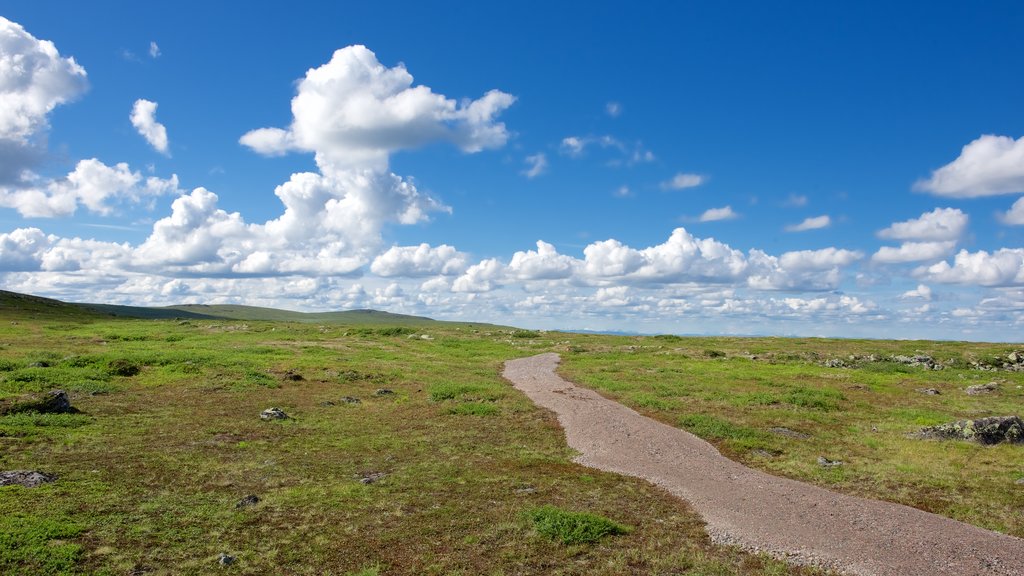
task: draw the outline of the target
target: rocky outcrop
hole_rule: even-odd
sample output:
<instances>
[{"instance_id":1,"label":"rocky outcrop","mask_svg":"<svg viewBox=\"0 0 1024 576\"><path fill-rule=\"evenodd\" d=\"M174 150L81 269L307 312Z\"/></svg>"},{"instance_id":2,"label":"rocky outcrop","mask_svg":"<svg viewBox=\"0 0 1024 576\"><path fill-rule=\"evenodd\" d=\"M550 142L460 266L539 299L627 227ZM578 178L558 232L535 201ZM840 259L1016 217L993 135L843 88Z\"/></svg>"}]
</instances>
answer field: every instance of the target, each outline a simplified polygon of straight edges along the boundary
<instances>
[{"instance_id":1,"label":"rocky outcrop","mask_svg":"<svg viewBox=\"0 0 1024 576\"><path fill-rule=\"evenodd\" d=\"M40 395L29 395L6 402L0 402L0 415L12 414L22 412L55 413L72 413L79 412L71 404L68 394L63 390L53 390Z\"/></svg>"},{"instance_id":2,"label":"rocky outcrop","mask_svg":"<svg viewBox=\"0 0 1024 576\"><path fill-rule=\"evenodd\" d=\"M38 471L15 470L0 472L0 486L17 485L29 488L37 487L43 484L55 481L59 477L56 475Z\"/></svg>"},{"instance_id":3,"label":"rocky outcrop","mask_svg":"<svg viewBox=\"0 0 1024 576\"><path fill-rule=\"evenodd\" d=\"M970 386L965 389L966 394L973 396L988 394L997 391L999 387L996 382L989 382L985 384L979 384Z\"/></svg>"},{"instance_id":4,"label":"rocky outcrop","mask_svg":"<svg viewBox=\"0 0 1024 576\"><path fill-rule=\"evenodd\" d=\"M272 407L261 411L260 418L265 421L278 420L282 420L290 418L284 411L276 407Z\"/></svg>"},{"instance_id":5,"label":"rocky outcrop","mask_svg":"<svg viewBox=\"0 0 1024 576\"><path fill-rule=\"evenodd\" d=\"M969 420L965 420L924 428L920 435L924 438L965 440L972 441L987 445L1002 443L1024 443L1024 421L1018 416L998 416Z\"/></svg>"}]
</instances>

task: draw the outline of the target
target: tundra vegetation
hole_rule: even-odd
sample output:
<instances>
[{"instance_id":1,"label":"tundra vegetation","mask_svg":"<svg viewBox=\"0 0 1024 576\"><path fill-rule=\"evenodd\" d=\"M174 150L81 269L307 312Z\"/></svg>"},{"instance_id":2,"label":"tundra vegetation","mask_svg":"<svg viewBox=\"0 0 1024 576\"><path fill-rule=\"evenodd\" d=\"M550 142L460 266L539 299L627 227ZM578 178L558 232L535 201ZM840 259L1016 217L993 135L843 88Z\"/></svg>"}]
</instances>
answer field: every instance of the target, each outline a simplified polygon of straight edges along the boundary
<instances>
[{"instance_id":1,"label":"tundra vegetation","mask_svg":"<svg viewBox=\"0 0 1024 576\"><path fill-rule=\"evenodd\" d=\"M101 311L0 292L0 471L40 471L57 478L32 487L0 485L0 574L176 574L180 573L285 574L814 574L818 572L709 542L695 513L651 484L575 465L554 416L534 406L499 376L503 360L550 351L562 354L561 374L651 416L706 438L726 454L754 467L854 494L899 502L1017 536L1024 536L1022 446L921 438L923 427L972 418L1016 413L1024 403L1024 375L998 363L1017 349L1011 345L802 339L637 337L568 334L373 316L263 319L249 308L245 319L197 317L114 318ZM50 412L38 402L55 389L65 391L73 409ZM931 366L890 360L895 356L930 356ZM992 392L968 396L966 387L995 381ZM262 420L261 411L278 407L288 418ZM826 468L816 463L819 455L844 464Z\"/></svg>"}]
</instances>

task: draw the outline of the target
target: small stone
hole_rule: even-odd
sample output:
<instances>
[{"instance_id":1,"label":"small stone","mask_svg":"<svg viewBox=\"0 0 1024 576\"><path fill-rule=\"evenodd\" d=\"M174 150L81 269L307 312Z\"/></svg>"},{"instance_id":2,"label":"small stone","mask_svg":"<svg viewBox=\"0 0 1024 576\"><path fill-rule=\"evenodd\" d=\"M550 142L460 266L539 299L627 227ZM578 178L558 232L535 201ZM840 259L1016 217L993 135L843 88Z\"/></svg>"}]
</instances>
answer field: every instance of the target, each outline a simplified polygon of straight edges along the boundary
<instances>
[{"instance_id":1,"label":"small stone","mask_svg":"<svg viewBox=\"0 0 1024 576\"><path fill-rule=\"evenodd\" d=\"M377 396L387 396L395 394L393 390L387 389L386 388L376 389L375 394Z\"/></svg>"},{"instance_id":2,"label":"small stone","mask_svg":"<svg viewBox=\"0 0 1024 576\"><path fill-rule=\"evenodd\" d=\"M335 403L331 401L324 401L320 403L320 406L328 407L333 406L335 406Z\"/></svg>"},{"instance_id":3,"label":"small stone","mask_svg":"<svg viewBox=\"0 0 1024 576\"><path fill-rule=\"evenodd\" d=\"M1015 351L1010 353L1007 357L1010 362L1016 364L1024 363L1024 351Z\"/></svg>"},{"instance_id":4,"label":"small stone","mask_svg":"<svg viewBox=\"0 0 1024 576\"><path fill-rule=\"evenodd\" d=\"M923 388L921 389L917 389L917 391L923 394L928 395L939 395L942 393L938 390L933 388Z\"/></svg>"},{"instance_id":5,"label":"small stone","mask_svg":"<svg viewBox=\"0 0 1024 576\"><path fill-rule=\"evenodd\" d=\"M362 401L358 398L350 396L346 396L341 398L341 402L348 404L360 404L361 402Z\"/></svg>"},{"instance_id":6,"label":"small stone","mask_svg":"<svg viewBox=\"0 0 1024 576\"><path fill-rule=\"evenodd\" d=\"M19 485L28 488L34 488L46 483L53 482L58 479L58 475L37 471L15 470L0 472L0 486Z\"/></svg>"},{"instance_id":7,"label":"small stone","mask_svg":"<svg viewBox=\"0 0 1024 576\"><path fill-rule=\"evenodd\" d=\"M421 341L422 340L431 341L435 339L431 336L426 334L424 334L420 336Z\"/></svg>"},{"instance_id":8,"label":"small stone","mask_svg":"<svg viewBox=\"0 0 1024 576\"><path fill-rule=\"evenodd\" d=\"M1015 482L1016 485L1024 485L1024 477L1018 478Z\"/></svg>"},{"instance_id":9,"label":"small stone","mask_svg":"<svg viewBox=\"0 0 1024 576\"><path fill-rule=\"evenodd\" d=\"M817 462L819 466L826 468L838 467L843 465L843 461L832 460L822 456L817 457Z\"/></svg>"},{"instance_id":10,"label":"small stone","mask_svg":"<svg viewBox=\"0 0 1024 576\"><path fill-rule=\"evenodd\" d=\"M361 472L356 474L356 476L362 484L367 485L375 483L385 478L387 474L382 472L372 471L368 471L366 472Z\"/></svg>"},{"instance_id":11,"label":"small stone","mask_svg":"<svg viewBox=\"0 0 1024 576\"><path fill-rule=\"evenodd\" d=\"M248 507L254 506L260 502L260 498L255 495L247 495L238 501L235 506L236 509L240 509Z\"/></svg>"},{"instance_id":12,"label":"small stone","mask_svg":"<svg viewBox=\"0 0 1024 576\"><path fill-rule=\"evenodd\" d=\"M279 408L275 407L271 407L261 412L260 417L261 419L266 421L275 420L279 420L288 419L289 417L284 411Z\"/></svg>"},{"instance_id":13,"label":"small stone","mask_svg":"<svg viewBox=\"0 0 1024 576\"><path fill-rule=\"evenodd\" d=\"M774 458L775 456L773 453L766 450L760 449L755 449L751 451L752 455L763 458Z\"/></svg>"},{"instance_id":14,"label":"small stone","mask_svg":"<svg viewBox=\"0 0 1024 576\"><path fill-rule=\"evenodd\" d=\"M846 366L845 362L843 360L836 358L832 358L825 361L824 364L825 367L834 368L842 368Z\"/></svg>"},{"instance_id":15,"label":"small stone","mask_svg":"<svg viewBox=\"0 0 1024 576\"><path fill-rule=\"evenodd\" d=\"M235 557L223 552L217 556L218 563L223 566L229 566L235 563L236 559Z\"/></svg>"},{"instance_id":16,"label":"small stone","mask_svg":"<svg viewBox=\"0 0 1024 576\"><path fill-rule=\"evenodd\" d=\"M1000 386L995 382L991 382L984 384L979 384L970 386L965 390L967 394L973 396L987 394L997 391Z\"/></svg>"},{"instance_id":17,"label":"small stone","mask_svg":"<svg viewBox=\"0 0 1024 576\"><path fill-rule=\"evenodd\" d=\"M537 490L535 486L529 485L522 485L513 489L515 494L523 495L535 493Z\"/></svg>"},{"instance_id":18,"label":"small stone","mask_svg":"<svg viewBox=\"0 0 1024 576\"><path fill-rule=\"evenodd\" d=\"M300 374L294 371L290 370L283 375L285 380L290 381L303 381L304 377Z\"/></svg>"}]
</instances>

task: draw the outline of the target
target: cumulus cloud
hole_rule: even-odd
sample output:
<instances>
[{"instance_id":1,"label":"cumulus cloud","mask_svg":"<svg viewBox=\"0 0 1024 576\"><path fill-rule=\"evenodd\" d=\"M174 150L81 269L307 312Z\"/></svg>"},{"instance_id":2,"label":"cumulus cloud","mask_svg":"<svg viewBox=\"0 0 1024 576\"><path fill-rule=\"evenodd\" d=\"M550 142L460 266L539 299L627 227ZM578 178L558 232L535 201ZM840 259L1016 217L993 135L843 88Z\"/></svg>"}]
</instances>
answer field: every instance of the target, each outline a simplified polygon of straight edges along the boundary
<instances>
[{"instance_id":1,"label":"cumulus cloud","mask_svg":"<svg viewBox=\"0 0 1024 576\"><path fill-rule=\"evenodd\" d=\"M862 252L830 247L826 249L794 251L785 253L778 257L767 254L759 250L752 250L748 259L749 274L747 278L748 287L763 290L795 290L820 291L837 289L842 279L842 269L864 258Z\"/></svg>"},{"instance_id":2,"label":"cumulus cloud","mask_svg":"<svg viewBox=\"0 0 1024 576\"><path fill-rule=\"evenodd\" d=\"M155 59L161 57L162 53L158 45L155 41L150 41L149 48L148 52L151 58Z\"/></svg>"},{"instance_id":3,"label":"cumulus cloud","mask_svg":"<svg viewBox=\"0 0 1024 576\"><path fill-rule=\"evenodd\" d=\"M931 301L933 296L931 288L924 284L919 284L915 289L904 292L901 297L903 299L919 299L927 301Z\"/></svg>"},{"instance_id":4,"label":"cumulus cloud","mask_svg":"<svg viewBox=\"0 0 1024 576\"><path fill-rule=\"evenodd\" d=\"M62 57L52 42L35 38L20 25L0 16L0 185L20 185L25 178L25 173L36 165L44 156L45 146L43 142L48 125L47 115L57 106L75 100L87 89L86 70L71 57Z\"/></svg>"},{"instance_id":5,"label":"cumulus cloud","mask_svg":"<svg viewBox=\"0 0 1024 576\"><path fill-rule=\"evenodd\" d=\"M457 251L454 247L447 245L432 247L425 243L417 246L394 246L375 258L370 269L376 275L386 277L417 277L443 275L447 276L460 274L465 271L468 264L467 254Z\"/></svg>"},{"instance_id":6,"label":"cumulus cloud","mask_svg":"<svg viewBox=\"0 0 1024 576\"><path fill-rule=\"evenodd\" d=\"M91 212L102 215L111 215L114 211L114 204L127 202L136 204L154 197L179 192L177 175L165 180L155 177L143 178L139 171L132 171L125 162L110 166L94 158L79 161L74 170L63 179L42 181L36 180L23 187L0 187L0 206L13 208L26 217L49 217L68 216L75 213L79 205L83 205Z\"/></svg>"},{"instance_id":7,"label":"cumulus cloud","mask_svg":"<svg viewBox=\"0 0 1024 576\"><path fill-rule=\"evenodd\" d=\"M1024 192L1024 136L1015 140L1009 136L984 135L964 146L959 156L948 164L934 171L929 178L920 180L914 184L915 190L928 192L941 196L957 198L969 198L1003 194Z\"/></svg>"},{"instance_id":8,"label":"cumulus cloud","mask_svg":"<svg viewBox=\"0 0 1024 576\"><path fill-rule=\"evenodd\" d=\"M533 155L527 156L524 160L528 167L521 172L528 178L532 179L546 172L548 165L548 161L544 153L538 153Z\"/></svg>"},{"instance_id":9,"label":"cumulus cloud","mask_svg":"<svg viewBox=\"0 0 1024 576\"><path fill-rule=\"evenodd\" d=\"M739 215L728 205L720 208L712 208L705 211L699 218L699 222L707 222L736 219Z\"/></svg>"},{"instance_id":10,"label":"cumulus cloud","mask_svg":"<svg viewBox=\"0 0 1024 576\"><path fill-rule=\"evenodd\" d=\"M134 104L130 117L131 123L153 148L162 154L169 155L168 148L167 128L156 120L156 111L159 103L139 98Z\"/></svg>"},{"instance_id":11,"label":"cumulus cloud","mask_svg":"<svg viewBox=\"0 0 1024 576\"><path fill-rule=\"evenodd\" d=\"M699 186L706 182L707 178L703 175L687 173L677 173L673 178L662 183L661 186L664 189L678 190L695 187Z\"/></svg>"},{"instance_id":12,"label":"cumulus cloud","mask_svg":"<svg viewBox=\"0 0 1024 576\"><path fill-rule=\"evenodd\" d=\"M919 268L916 272L918 276L935 282L987 286L1015 286L1024 285L1024 248L1003 248L991 253L983 250L973 253L963 250L956 254L951 265L947 260L928 266Z\"/></svg>"},{"instance_id":13,"label":"cumulus cloud","mask_svg":"<svg viewBox=\"0 0 1024 576\"><path fill-rule=\"evenodd\" d=\"M289 129L263 128L251 131L241 137L241 143L263 154L281 154L292 150L315 152L320 169L360 167L386 168L389 154L398 150L418 147L434 141L450 141L468 153L503 146L509 137L504 124L495 119L516 100L512 95L494 89L476 100L457 101L436 93L424 85L413 86L413 78L402 64L389 68L381 64L374 53L363 46L350 46L336 51L328 63L310 70L298 84L296 96L292 100L293 121Z\"/></svg>"},{"instance_id":14,"label":"cumulus cloud","mask_svg":"<svg viewBox=\"0 0 1024 576\"><path fill-rule=\"evenodd\" d=\"M515 252L508 267L509 272L516 278L522 280L547 280L567 278L572 275L576 263L575 259L565 255L558 254L554 246L543 241L536 241L537 250Z\"/></svg>"},{"instance_id":15,"label":"cumulus cloud","mask_svg":"<svg viewBox=\"0 0 1024 576\"><path fill-rule=\"evenodd\" d=\"M800 232L826 228L831 225L831 218L827 215L821 215L823 216L809 217L797 224L785 226L785 231L790 232Z\"/></svg>"},{"instance_id":16,"label":"cumulus cloud","mask_svg":"<svg viewBox=\"0 0 1024 576\"><path fill-rule=\"evenodd\" d=\"M918 218L894 223L889 227L878 232L878 236L885 239L927 241L950 241L959 240L965 232L968 222L968 216L959 209L949 208L937 208L932 211L924 213Z\"/></svg>"},{"instance_id":17,"label":"cumulus cloud","mask_svg":"<svg viewBox=\"0 0 1024 576\"><path fill-rule=\"evenodd\" d=\"M870 258L874 262L885 264L894 264L932 260L948 256L956 246L956 241L948 241L920 242L906 242L898 247L883 246Z\"/></svg>"},{"instance_id":18,"label":"cumulus cloud","mask_svg":"<svg viewBox=\"0 0 1024 576\"><path fill-rule=\"evenodd\" d=\"M493 258L484 260L470 267L463 275L456 278L452 285L452 291L473 293L488 292L498 287L505 273L505 268L499 260Z\"/></svg>"},{"instance_id":19,"label":"cumulus cloud","mask_svg":"<svg viewBox=\"0 0 1024 576\"><path fill-rule=\"evenodd\" d=\"M35 38L20 25L0 16L0 123L0 139L25 142L33 135L46 128L46 116L57 106L77 98L87 87L85 70L71 57L62 57L52 42Z\"/></svg>"},{"instance_id":20,"label":"cumulus cloud","mask_svg":"<svg viewBox=\"0 0 1024 576\"><path fill-rule=\"evenodd\" d=\"M1010 225L1015 225L1019 226L1024 225L1024 196L1015 202L1008 211L1000 215L1000 220L1004 223Z\"/></svg>"}]
</instances>

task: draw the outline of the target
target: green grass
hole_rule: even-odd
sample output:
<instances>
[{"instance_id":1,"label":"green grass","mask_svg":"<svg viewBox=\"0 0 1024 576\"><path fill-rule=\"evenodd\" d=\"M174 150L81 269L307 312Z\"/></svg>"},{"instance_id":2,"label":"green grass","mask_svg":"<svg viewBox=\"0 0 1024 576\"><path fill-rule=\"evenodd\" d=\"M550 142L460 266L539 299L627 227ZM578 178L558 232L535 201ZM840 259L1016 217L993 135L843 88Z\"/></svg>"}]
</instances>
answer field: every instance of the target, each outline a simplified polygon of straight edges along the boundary
<instances>
[{"instance_id":1,"label":"green grass","mask_svg":"<svg viewBox=\"0 0 1024 576\"><path fill-rule=\"evenodd\" d=\"M630 528L606 518L595 514L584 512L571 512L549 505L545 505L528 511L524 514L530 521L538 534L566 545L590 544L595 543L608 536L626 534L630 532Z\"/></svg>"},{"instance_id":2,"label":"green grass","mask_svg":"<svg viewBox=\"0 0 1024 576\"><path fill-rule=\"evenodd\" d=\"M499 376L505 359L560 349L565 341L594 350L607 345L604 337L527 334L487 325L451 324L340 325L255 320L114 318L33 299L28 308L0 307L0 397L64 388L80 413L47 415L26 412L0 417L0 470L35 469L58 474L58 481L36 488L0 487L0 574L257 573L394 575L515 574L667 574L714 570L729 574L810 574L814 572L709 543L698 518L682 503L642 481L577 466L552 415L537 408ZM634 528L629 533L581 547L539 537L523 512L546 505L598 513ZM645 391L651 409L674 409L676 385ZM293 417L284 422L262 422L258 412L272 405ZM236 510L235 503L250 493L261 497L258 506ZM216 564L221 551L238 557L230 569ZM368 474L382 474L375 483L361 483ZM393 389L393 396L376 396L377 388ZM361 404L343 404L342 397L359 397Z\"/></svg>"},{"instance_id":3,"label":"green grass","mask_svg":"<svg viewBox=\"0 0 1024 576\"><path fill-rule=\"evenodd\" d=\"M595 389L665 423L681 427L715 444L725 455L756 468L850 494L900 503L1024 538L1024 493L1014 481L1024 476L1021 464L1024 446L982 446L965 442L924 441L912 437L921 427L968 418L1022 413L1024 402L1024 373L970 370L970 359L1001 358L1022 345L949 342L756 338L574 337L565 346L560 373L573 381ZM892 355L926 354L950 366L936 372L888 361ZM967 385L999 380L999 393L974 397L964 394ZM842 469L822 470L815 462L819 455L846 462ZM792 438L769 431L773 428L786 428L808 434L810 438ZM847 368L828 368L823 365L826 358L843 358ZM923 395L918 389L937 388L941 395Z\"/></svg>"}]
</instances>

